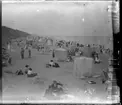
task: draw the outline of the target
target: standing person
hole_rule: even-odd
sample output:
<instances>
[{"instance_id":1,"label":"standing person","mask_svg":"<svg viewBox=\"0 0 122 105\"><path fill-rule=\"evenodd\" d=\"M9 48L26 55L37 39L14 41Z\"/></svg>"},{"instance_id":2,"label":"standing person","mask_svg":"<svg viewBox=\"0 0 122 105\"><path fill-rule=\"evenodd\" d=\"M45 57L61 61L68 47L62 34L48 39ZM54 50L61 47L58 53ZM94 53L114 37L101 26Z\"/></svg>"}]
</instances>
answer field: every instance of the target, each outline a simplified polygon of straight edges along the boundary
<instances>
[{"instance_id":1,"label":"standing person","mask_svg":"<svg viewBox=\"0 0 122 105\"><path fill-rule=\"evenodd\" d=\"M52 57L53 58L55 58L55 53L53 48Z\"/></svg>"},{"instance_id":2,"label":"standing person","mask_svg":"<svg viewBox=\"0 0 122 105\"><path fill-rule=\"evenodd\" d=\"M12 57L9 57L8 60L8 62L11 66L12 64Z\"/></svg>"},{"instance_id":3,"label":"standing person","mask_svg":"<svg viewBox=\"0 0 122 105\"><path fill-rule=\"evenodd\" d=\"M29 56L27 57L31 58L31 50L29 46L28 50Z\"/></svg>"},{"instance_id":4,"label":"standing person","mask_svg":"<svg viewBox=\"0 0 122 105\"><path fill-rule=\"evenodd\" d=\"M24 59L24 48L21 48L21 58Z\"/></svg>"},{"instance_id":5,"label":"standing person","mask_svg":"<svg viewBox=\"0 0 122 105\"><path fill-rule=\"evenodd\" d=\"M40 46L39 47L38 45L37 50L40 51Z\"/></svg>"}]
</instances>

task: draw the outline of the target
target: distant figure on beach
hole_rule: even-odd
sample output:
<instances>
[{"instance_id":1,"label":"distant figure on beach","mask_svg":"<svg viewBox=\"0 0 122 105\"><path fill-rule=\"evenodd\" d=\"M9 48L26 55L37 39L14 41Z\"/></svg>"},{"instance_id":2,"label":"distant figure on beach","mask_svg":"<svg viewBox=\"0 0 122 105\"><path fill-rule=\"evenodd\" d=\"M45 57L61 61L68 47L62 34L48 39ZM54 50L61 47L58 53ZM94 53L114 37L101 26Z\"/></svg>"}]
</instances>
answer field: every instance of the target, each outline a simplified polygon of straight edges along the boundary
<instances>
[{"instance_id":1,"label":"distant figure on beach","mask_svg":"<svg viewBox=\"0 0 122 105\"><path fill-rule=\"evenodd\" d=\"M31 58L31 50L29 46L28 51L29 56L27 57Z\"/></svg>"},{"instance_id":2,"label":"distant figure on beach","mask_svg":"<svg viewBox=\"0 0 122 105\"><path fill-rule=\"evenodd\" d=\"M37 51L40 51L40 46L38 46L37 49Z\"/></svg>"},{"instance_id":3,"label":"distant figure on beach","mask_svg":"<svg viewBox=\"0 0 122 105\"><path fill-rule=\"evenodd\" d=\"M24 59L24 48L21 48L21 58Z\"/></svg>"},{"instance_id":4,"label":"distant figure on beach","mask_svg":"<svg viewBox=\"0 0 122 105\"><path fill-rule=\"evenodd\" d=\"M53 49L52 54L52 58L55 58L55 53Z\"/></svg>"},{"instance_id":5,"label":"distant figure on beach","mask_svg":"<svg viewBox=\"0 0 122 105\"><path fill-rule=\"evenodd\" d=\"M11 66L12 64L12 57L9 57L8 60L8 62Z\"/></svg>"}]
</instances>

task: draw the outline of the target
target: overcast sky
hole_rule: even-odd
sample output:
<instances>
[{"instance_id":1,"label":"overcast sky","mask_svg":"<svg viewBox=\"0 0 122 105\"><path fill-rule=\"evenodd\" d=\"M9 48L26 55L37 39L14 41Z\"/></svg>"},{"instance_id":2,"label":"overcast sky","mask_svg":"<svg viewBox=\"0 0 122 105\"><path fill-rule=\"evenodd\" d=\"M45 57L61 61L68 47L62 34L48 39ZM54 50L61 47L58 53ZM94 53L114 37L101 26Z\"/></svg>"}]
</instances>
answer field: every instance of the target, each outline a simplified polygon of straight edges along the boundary
<instances>
[{"instance_id":1,"label":"overcast sky","mask_svg":"<svg viewBox=\"0 0 122 105\"><path fill-rule=\"evenodd\" d=\"M112 25L110 15L111 14L107 12L107 7L112 3L110 2L104 1L106 2L101 1L103 2L98 1L100 2L91 2L93 3L88 2L82 2L78 3L68 2L63 3L59 2L40 3L36 4L27 3L23 4L25 3L3 4L2 5L2 24L3 26L7 26L13 28L22 30L26 32L32 33L32 34L53 36L112 36ZM83 6L84 3L87 5Z\"/></svg>"}]
</instances>

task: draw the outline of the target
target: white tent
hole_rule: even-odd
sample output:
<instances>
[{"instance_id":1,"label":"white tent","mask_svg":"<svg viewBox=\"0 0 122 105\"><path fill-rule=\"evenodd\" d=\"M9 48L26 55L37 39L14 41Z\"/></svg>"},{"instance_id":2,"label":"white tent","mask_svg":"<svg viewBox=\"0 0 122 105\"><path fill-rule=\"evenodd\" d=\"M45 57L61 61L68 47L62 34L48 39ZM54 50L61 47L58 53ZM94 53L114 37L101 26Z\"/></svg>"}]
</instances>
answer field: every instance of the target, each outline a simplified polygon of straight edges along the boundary
<instances>
[{"instance_id":1,"label":"white tent","mask_svg":"<svg viewBox=\"0 0 122 105\"><path fill-rule=\"evenodd\" d=\"M80 77L79 78L88 74L91 74L92 73L92 69L93 59L92 58L82 57L77 57L76 59L75 57L74 64L74 71L73 72L74 76Z\"/></svg>"},{"instance_id":2,"label":"white tent","mask_svg":"<svg viewBox=\"0 0 122 105\"><path fill-rule=\"evenodd\" d=\"M88 47L84 47L82 48L83 54L83 55L87 57L91 57L93 49Z\"/></svg>"},{"instance_id":3,"label":"white tent","mask_svg":"<svg viewBox=\"0 0 122 105\"><path fill-rule=\"evenodd\" d=\"M49 39L47 41L47 45L49 46L53 45L53 40Z\"/></svg>"},{"instance_id":4,"label":"white tent","mask_svg":"<svg viewBox=\"0 0 122 105\"><path fill-rule=\"evenodd\" d=\"M60 60L65 61L67 58L67 50L62 48L59 48L55 50L55 56L57 60Z\"/></svg>"}]
</instances>

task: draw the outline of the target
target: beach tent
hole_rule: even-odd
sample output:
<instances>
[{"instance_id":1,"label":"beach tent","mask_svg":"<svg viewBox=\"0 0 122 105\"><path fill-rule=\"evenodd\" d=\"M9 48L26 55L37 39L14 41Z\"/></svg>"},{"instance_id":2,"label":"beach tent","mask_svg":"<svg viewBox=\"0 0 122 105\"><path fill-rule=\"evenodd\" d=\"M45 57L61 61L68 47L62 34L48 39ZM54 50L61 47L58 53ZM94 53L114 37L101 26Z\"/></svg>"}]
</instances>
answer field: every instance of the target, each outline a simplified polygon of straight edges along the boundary
<instances>
[{"instance_id":1,"label":"beach tent","mask_svg":"<svg viewBox=\"0 0 122 105\"><path fill-rule=\"evenodd\" d=\"M51 39L47 39L47 45L49 46L53 45L53 40Z\"/></svg>"},{"instance_id":2,"label":"beach tent","mask_svg":"<svg viewBox=\"0 0 122 105\"><path fill-rule=\"evenodd\" d=\"M93 49L89 47L84 47L82 48L83 54L83 56L88 57L92 57L92 55Z\"/></svg>"},{"instance_id":3,"label":"beach tent","mask_svg":"<svg viewBox=\"0 0 122 105\"><path fill-rule=\"evenodd\" d=\"M67 50L62 48L57 48L59 49L55 49L55 56L57 60L61 61L65 61L67 58Z\"/></svg>"},{"instance_id":4,"label":"beach tent","mask_svg":"<svg viewBox=\"0 0 122 105\"><path fill-rule=\"evenodd\" d=\"M74 64L74 71L73 72L74 76L79 77L79 78L83 76L88 76L90 74L91 76L92 71L93 59L92 58L82 57L77 57L76 59L75 57Z\"/></svg>"}]
</instances>

